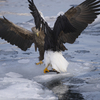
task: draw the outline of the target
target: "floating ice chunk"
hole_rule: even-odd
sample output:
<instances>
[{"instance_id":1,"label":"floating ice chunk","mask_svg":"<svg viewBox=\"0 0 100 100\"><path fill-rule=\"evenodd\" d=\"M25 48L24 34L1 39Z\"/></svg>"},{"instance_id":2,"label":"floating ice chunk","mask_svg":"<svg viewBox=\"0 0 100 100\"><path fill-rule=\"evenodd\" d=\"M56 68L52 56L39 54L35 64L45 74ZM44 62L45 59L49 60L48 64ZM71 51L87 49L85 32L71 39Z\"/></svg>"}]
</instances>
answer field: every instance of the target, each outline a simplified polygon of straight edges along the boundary
<instances>
[{"instance_id":1,"label":"floating ice chunk","mask_svg":"<svg viewBox=\"0 0 100 100\"><path fill-rule=\"evenodd\" d=\"M75 75L81 75L86 73L95 69L94 66L93 66L89 63L85 63L87 62L83 63L76 63L78 62L74 63L75 62L71 63L73 62L70 63L69 61L68 71L70 74ZM86 65L85 66L85 64L86 64Z\"/></svg>"},{"instance_id":2,"label":"floating ice chunk","mask_svg":"<svg viewBox=\"0 0 100 100\"><path fill-rule=\"evenodd\" d=\"M82 69L91 69L89 67L85 67Z\"/></svg>"},{"instance_id":3,"label":"floating ice chunk","mask_svg":"<svg viewBox=\"0 0 100 100\"><path fill-rule=\"evenodd\" d=\"M91 92L85 92L81 94L84 96L84 100L99 100L100 96L100 92L98 91L93 92L95 91Z\"/></svg>"},{"instance_id":4,"label":"floating ice chunk","mask_svg":"<svg viewBox=\"0 0 100 100\"><path fill-rule=\"evenodd\" d=\"M7 64L5 63L1 64L4 66Z\"/></svg>"},{"instance_id":5,"label":"floating ice chunk","mask_svg":"<svg viewBox=\"0 0 100 100\"><path fill-rule=\"evenodd\" d=\"M90 66L90 63L84 63L85 66Z\"/></svg>"},{"instance_id":6,"label":"floating ice chunk","mask_svg":"<svg viewBox=\"0 0 100 100\"><path fill-rule=\"evenodd\" d=\"M17 73L11 72L10 72L5 75L13 78L15 78L21 77L23 76Z\"/></svg>"},{"instance_id":7,"label":"floating ice chunk","mask_svg":"<svg viewBox=\"0 0 100 100\"><path fill-rule=\"evenodd\" d=\"M29 63L31 61L28 59L22 59L17 61L19 62L17 63L24 63L22 64L26 63Z\"/></svg>"},{"instance_id":8,"label":"floating ice chunk","mask_svg":"<svg viewBox=\"0 0 100 100\"><path fill-rule=\"evenodd\" d=\"M63 13L65 12L61 11L56 15L59 16L65 14Z\"/></svg>"},{"instance_id":9,"label":"floating ice chunk","mask_svg":"<svg viewBox=\"0 0 100 100\"><path fill-rule=\"evenodd\" d=\"M100 23L100 15L98 15L94 22L91 24L89 25L96 25Z\"/></svg>"},{"instance_id":10,"label":"floating ice chunk","mask_svg":"<svg viewBox=\"0 0 100 100\"><path fill-rule=\"evenodd\" d=\"M100 84L97 84L97 88L100 88Z\"/></svg>"}]
</instances>

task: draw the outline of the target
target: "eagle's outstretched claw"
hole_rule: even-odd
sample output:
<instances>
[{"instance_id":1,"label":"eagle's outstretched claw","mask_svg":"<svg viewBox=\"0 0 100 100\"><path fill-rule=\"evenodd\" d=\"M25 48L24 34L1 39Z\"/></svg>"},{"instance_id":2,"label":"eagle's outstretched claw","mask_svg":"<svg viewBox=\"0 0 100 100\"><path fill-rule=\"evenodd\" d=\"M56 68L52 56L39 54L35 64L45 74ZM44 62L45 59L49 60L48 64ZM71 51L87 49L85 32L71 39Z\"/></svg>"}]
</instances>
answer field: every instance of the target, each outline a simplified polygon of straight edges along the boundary
<instances>
[{"instance_id":1,"label":"eagle's outstretched claw","mask_svg":"<svg viewBox=\"0 0 100 100\"><path fill-rule=\"evenodd\" d=\"M40 65L44 63L41 61L35 64L37 65L41 64Z\"/></svg>"}]
</instances>

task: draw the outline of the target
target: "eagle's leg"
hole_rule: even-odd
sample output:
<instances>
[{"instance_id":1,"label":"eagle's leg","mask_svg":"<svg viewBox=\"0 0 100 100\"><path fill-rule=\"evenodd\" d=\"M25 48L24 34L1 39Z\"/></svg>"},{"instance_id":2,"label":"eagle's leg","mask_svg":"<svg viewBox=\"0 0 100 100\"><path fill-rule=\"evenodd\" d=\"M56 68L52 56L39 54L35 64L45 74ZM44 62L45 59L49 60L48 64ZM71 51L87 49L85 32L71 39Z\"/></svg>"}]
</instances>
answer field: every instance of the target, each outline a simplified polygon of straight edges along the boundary
<instances>
[{"instance_id":1,"label":"eagle's leg","mask_svg":"<svg viewBox=\"0 0 100 100\"><path fill-rule=\"evenodd\" d=\"M49 72L48 68L50 65L49 63L48 66L44 69L44 73L45 73Z\"/></svg>"},{"instance_id":2,"label":"eagle's leg","mask_svg":"<svg viewBox=\"0 0 100 100\"><path fill-rule=\"evenodd\" d=\"M39 65L43 64L42 60L37 63L35 64L37 65L41 64Z\"/></svg>"}]
</instances>

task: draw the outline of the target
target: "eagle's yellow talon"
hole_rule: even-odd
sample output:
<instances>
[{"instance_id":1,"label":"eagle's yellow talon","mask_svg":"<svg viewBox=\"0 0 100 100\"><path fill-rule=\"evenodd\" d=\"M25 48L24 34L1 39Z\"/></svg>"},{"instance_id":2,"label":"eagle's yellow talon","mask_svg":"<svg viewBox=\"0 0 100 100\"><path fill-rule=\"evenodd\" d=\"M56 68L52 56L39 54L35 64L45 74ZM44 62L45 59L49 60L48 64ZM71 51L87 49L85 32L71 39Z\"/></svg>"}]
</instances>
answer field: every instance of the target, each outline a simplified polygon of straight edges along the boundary
<instances>
[{"instance_id":1,"label":"eagle's yellow talon","mask_svg":"<svg viewBox=\"0 0 100 100\"><path fill-rule=\"evenodd\" d=\"M44 70L44 73L50 72L49 71L47 68L47 66Z\"/></svg>"},{"instance_id":2,"label":"eagle's yellow talon","mask_svg":"<svg viewBox=\"0 0 100 100\"><path fill-rule=\"evenodd\" d=\"M37 65L41 64L40 65L44 63L41 61L35 64Z\"/></svg>"}]
</instances>

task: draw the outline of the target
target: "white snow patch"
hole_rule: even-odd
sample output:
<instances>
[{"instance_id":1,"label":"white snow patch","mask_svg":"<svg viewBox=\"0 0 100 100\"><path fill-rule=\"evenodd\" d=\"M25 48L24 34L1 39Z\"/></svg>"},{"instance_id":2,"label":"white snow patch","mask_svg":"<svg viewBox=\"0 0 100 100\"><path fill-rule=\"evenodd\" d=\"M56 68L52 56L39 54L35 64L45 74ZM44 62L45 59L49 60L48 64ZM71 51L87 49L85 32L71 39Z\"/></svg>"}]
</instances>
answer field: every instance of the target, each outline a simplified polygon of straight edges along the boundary
<instances>
[{"instance_id":1,"label":"white snow patch","mask_svg":"<svg viewBox=\"0 0 100 100\"><path fill-rule=\"evenodd\" d=\"M61 80L67 77L72 77L72 75L68 73L63 73L59 74L47 74L39 76L34 77L33 80L38 81L36 82L43 83L44 85L44 83L48 84L47 83L59 80Z\"/></svg>"},{"instance_id":2,"label":"white snow patch","mask_svg":"<svg viewBox=\"0 0 100 100\"><path fill-rule=\"evenodd\" d=\"M22 78L14 77L4 77L4 79L3 77L1 81L0 79L0 87L2 87L2 89L0 89L0 99L2 100L6 100L10 99L11 100L13 97L13 100L15 99L17 100L22 99L26 100L33 99L31 100L39 99L41 100L44 99L42 100L46 99L44 100L53 99L51 100L57 99L57 98L50 89L49 91L48 89L43 87L44 86L34 81ZM19 76L17 75L21 76L19 74L10 72L10 73L5 74L9 76L13 75L15 75Z\"/></svg>"},{"instance_id":3,"label":"white snow patch","mask_svg":"<svg viewBox=\"0 0 100 100\"><path fill-rule=\"evenodd\" d=\"M17 61L19 62L17 63L21 63L25 64L30 62L30 60L28 59L22 59Z\"/></svg>"}]
</instances>

